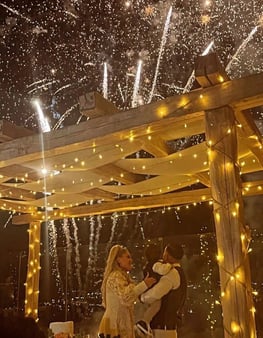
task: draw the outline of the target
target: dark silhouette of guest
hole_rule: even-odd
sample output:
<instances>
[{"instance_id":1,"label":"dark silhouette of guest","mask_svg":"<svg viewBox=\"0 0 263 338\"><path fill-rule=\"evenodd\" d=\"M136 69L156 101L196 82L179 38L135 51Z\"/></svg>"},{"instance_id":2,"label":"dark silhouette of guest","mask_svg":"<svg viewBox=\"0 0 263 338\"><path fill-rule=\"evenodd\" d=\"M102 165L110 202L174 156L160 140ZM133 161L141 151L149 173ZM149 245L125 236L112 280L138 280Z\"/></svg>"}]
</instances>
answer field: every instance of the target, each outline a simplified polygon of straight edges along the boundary
<instances>
[{"instance_id":1,"label":"dark silhouette of guest","mask_svg":"<svg viewBox=\"0 0 263 338\"><path fill-rule=\"evenodd\" d=\"M3 312L1 313L0 314L0 331L1 337L6 338L45 338L45 334L41 330L36 322L33 318L29 317L24 317L20 315L7 314Z\"/></svg>"}]
</instances>

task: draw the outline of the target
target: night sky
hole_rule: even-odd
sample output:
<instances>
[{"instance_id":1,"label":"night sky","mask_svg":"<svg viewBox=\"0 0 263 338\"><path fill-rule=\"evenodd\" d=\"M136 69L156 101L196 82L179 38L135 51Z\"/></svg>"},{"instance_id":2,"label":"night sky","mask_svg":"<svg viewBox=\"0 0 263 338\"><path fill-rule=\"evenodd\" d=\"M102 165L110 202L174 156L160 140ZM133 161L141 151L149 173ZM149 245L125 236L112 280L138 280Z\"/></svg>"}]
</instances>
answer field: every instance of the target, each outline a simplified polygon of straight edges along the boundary
<instances>
[{"instance_id":1,"label":"night sky","mask_svg":"<svg viewBox=\"0 0 263 338\"><path fill-rule=\"evenodd\" d=\"M138 60L142 60L142 68L140 86L138 92L138 104L143 104L148 102L156 74L156 84L152 100L156 100L182 92L193 69L196 57L202 53L211 41L215 41L212 50L217 52L224 66L231 62L228 72L232 78L239 77L263 71L262 0L249 1L245 0L169 0L163 1L135 0L131 1L119 0L51 0L47 1L13 0L0 1L0 45L1 59L0 63L1 79L0 92L1 100L0 117L34 129L37 125L32 99L39 98L45 115L49 118L51 129L64 113L68 115L63 124L76 123L79 117L78 96L84 92L95 91L103 92L103 69L106 61L108 72L108 99L116 104L119 108L126 109L131 107L134 83ZM172 10L167 33L164 40L158 72L155 71L159 55L165 22L171 5ZM232 58L238 50L238 55Z\"/></svg>"}]
</instances>

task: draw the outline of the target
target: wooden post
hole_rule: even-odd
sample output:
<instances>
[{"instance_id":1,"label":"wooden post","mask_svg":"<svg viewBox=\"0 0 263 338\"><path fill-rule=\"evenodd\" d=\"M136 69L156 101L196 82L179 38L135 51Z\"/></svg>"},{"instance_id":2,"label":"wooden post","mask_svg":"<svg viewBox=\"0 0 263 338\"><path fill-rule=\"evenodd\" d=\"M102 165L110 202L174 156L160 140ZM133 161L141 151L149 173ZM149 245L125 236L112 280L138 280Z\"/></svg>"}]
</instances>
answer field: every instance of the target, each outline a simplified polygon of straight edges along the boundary
<instances>
[{"instance_id":1,"label":"wooden post","mask_svg":"<svg viewBox=\"0 0 263 338\"><path fill-rule=\"evenodd\" d=\"M250 237L244 222L242 192L242 188L238 163L236 120L234 112L229 106L224 106L220 108L205 112L205 118L206 140L208 148L211 191L213 201L215 225L216 231L221 293L221 300L223 315L224 334L225 338L233 337L244 338L256 338L256 332L250 272L248 253ZM216 54L212 53L198 58L196 64L196 79L202 87L214 86L228 79L227 75Z\"/></svg>"},{"instance_id":2,"label":"wooden post","mask_svg":"<svg viewBox=\"0 0 263 338\"><path fill-rule=\"evenodd\" d=\"M210 173L211 187L214 209L214 214L217 240L218 258L220 276L221 292L221 299L223 314L224 336L227 338L231 337L248 338L255 338L256 334L250 272L248 253L249 235L244 224L242 195L241 194L242 189L239 168L237 164L237 139L234 113L231 108L226 106L212 111L205 112L206 128L206 137L208 148Z\"/></svg>"},{"instance_id":3,"label":"wooden post","mask_svg":"<svg viewBox=\"0 0 263 338\"><path fill-rule=\"evenodd\" d=\"M27 273L26 288L25 311L25 315L32 317L37 320L38 316L38 309L39 287L40 263L40 234L41 222L31 222L29 228L29 247L28 264Z\"/></svg>"}]
</instances>

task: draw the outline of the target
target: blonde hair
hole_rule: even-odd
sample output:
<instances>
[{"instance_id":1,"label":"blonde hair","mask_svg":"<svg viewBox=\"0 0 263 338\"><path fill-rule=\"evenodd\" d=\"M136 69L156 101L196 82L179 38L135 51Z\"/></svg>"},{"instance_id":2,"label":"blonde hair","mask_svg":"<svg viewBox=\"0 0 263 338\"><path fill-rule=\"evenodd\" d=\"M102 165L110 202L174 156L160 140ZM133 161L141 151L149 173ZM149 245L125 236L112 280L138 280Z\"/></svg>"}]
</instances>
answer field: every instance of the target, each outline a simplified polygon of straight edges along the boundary
<instances>
[{"instance_id":1,"label":"blonde hair","mask_svg":"<svg viewBox=\"0 0 263 338\"><path fill-rule=\"evenodd\" d=\"M109 276L112 271L121 270L118 264L117 259L117 258L122 256L125 253L129 251L126 247L119 245L114 245L110 250L107 260L105 269L101 288L102 296L102 304L105 308L106 304L106 286L107 280Z\"/></svg>"}]
</instances>

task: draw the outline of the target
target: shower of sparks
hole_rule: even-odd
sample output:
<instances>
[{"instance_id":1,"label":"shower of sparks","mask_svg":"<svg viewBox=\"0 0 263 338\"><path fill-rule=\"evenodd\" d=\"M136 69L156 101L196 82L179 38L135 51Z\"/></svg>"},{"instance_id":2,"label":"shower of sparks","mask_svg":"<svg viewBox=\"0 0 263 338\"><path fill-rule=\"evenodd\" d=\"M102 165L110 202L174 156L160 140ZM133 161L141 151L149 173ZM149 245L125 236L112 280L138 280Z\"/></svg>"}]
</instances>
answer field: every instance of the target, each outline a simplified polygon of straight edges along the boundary
<instances>
[{"instance_id":1,"label":"shower of sparks","mask_svg":"<svg viewBox=\"0 0 263 338\"><path fill-rule=\"evenodd\" d=\"M32 83L26 86L26 88L30 88L41 83L45 82L47 79L45 78L40 80L39 80Z\"/></svg>"},{"instance_id":2,"label":"shower of sparks","mask_svg":"<svg viewBox=\"0 0 263 338\"><path fill-rule=\"evenodd\" d=\"M71 241L70 230L69 226L70 226L69 222L67 218L64 218L63 221L62 228L65 236L66 242L66 267L67 271L66 276L67 276L70 287L71 290L72 286L72 245Z\"/></svg>"},{"instance_id":3,"label":"shower of sparks","mask_svg":"<svg viewBox=\"0 0 263 338\"><path fill-rule=\"evenodd\" d=\"M51 81L43 84L35 88L31 89L26 93L29 94L33 94L34 92L38 92L40 90L44 88L46 89L47 87L52 85L52 84L56 83L55 79L54 81Z\"/></svg>"},{"instance_id":4,"label":"shower of sparks","mask_svg":"<svg viewBox=\"0 0 263 338\"><path fill-rule=\"evenodd\" d=\"M57 248L57 234L56 227L54 221L50 221L46 224L48 224L48 239L49 251L51 259L51 270L52 274L55 278L55 282L57 287L60 294L60 296L63 292L63 287L60 273L59 266Z\"/></svg>"},{"instance_id":5,"label":"shower of sparks","mask_svg":"<svg viewBox=\"0 0 263 338\"><path fill-rule=\"evenodd\" d=\"M53 95L56 95L60 92L72 86L72 84L67 84L63 86L56 90Z\"/></svg>"},{"instance_id":6,"label":"shower of sparks","mask_svg":"<svg viewBox=\"0 0 263 338\"><path fill-rule=\"evenodd\" d=\"M89 246L88 248L89 252L88 263L86 271L86 285L88 284L89 278L95 266L95 244L94 246L95 240L95 216L89 216L90 232L89 242ZM90 204L93 204L93 201L91 201Z\"/></svg>"},{"instance_id":7,"label":"shower of sparks","mask_svg":"<svg viewBox=\"0 0 263 338\"><path fill-rule=\"evenodd\" d=\"M136 107L138 103L138 95L140 82L141 72L142 64L142 60L139 60L138 63L137 71L136 73L134 87L132 98L132 107Z\"/></svg>"},{"instance_id":8,"label":"shower of sparks","mask_svg":"<svg viewBox=\"0 0 263 338\"><path fill-rule=\"evenodd\" d=\"M104 62L104 69L103 84L103 97L106 99L108 99L108 71L107 64L108 63Z\"/></svg>"},{"instance_id":9,"label":"shower of sparks","mask_svg":"<svg viewBox=\"0 0 263 338\"><path fill-rule=\"evenodd\" d=\"M97 261L98 255L98 247L100 236L100 235L102 228L102 217L103 216L99 215L97 217L97 225L98 223L96 230L95 238L94 249L95 262Z\"/></svg>"},{"instance_id":10,"label":"shower of sparks","mask_svg":"<svg viewBox=\"0 0 263 338\"><path fill-rule=\"evenodd\" d=\"M229 71L231 68L232 63L238 60L238 56L242 53L251 39L252 39L254 35L257 31L258 30L258 26L255 26L249 34L245 40L244 38L244 40L238 48L234 55L233 55L231 59L227 65L226 67L226 71Z\"/></svg>"},{"instance_id":11,"label":"shower of sparks","mask_svg":"<svg viewBox=\"0 0 263 338\"><path fill-rule=\"evenodd\" d=\"M13 213L11 213L4 225L3 228L6 228L8 224L11 220L13 216Z\"/></svg>"},{"instance_id":12,"label":"shower of sparks","mask_svg":"<svg viewBox=\"0 0 263 338\"><path fill-rule=\"evenodd\" d=\"M53 130L59 129L62 125L64 120L70 115L72 111L76 109L78 106L78 104L75 104L68 109L67 110L60 118L55 125L54 124Z\"/></svg>"},{"instance_id":13,"label":"shower of sparks","mask_svg":"<svg viewBox=\"0 0 263 338\"><path fill-rule=\"evenodd\" d=\"M81 268L80 253L79 249L80 245L78 237L78 228L76 222L74 218L72 218L73 232L75 244L75 257L76 271L76 275L78 284L78 288L80 292L82 289L81 272L80 274Z\"/></svg>"},{"instance_id":14,"label":"shower of sparks","mask_svg":"<svg viewBox=\"0 0 263 338\"><path fill-rule=\"evenodd\" d=\"M143 63L143 73L140 78L140 96L138 104L160 99L192 88L192 84L184 85L194 79L193 71L196 58L202 53L204 41L214 41L213 49L218 55L222 63L231 72L231 79L263 71L262 56L263 45L262 10L262 0L256 0L249 2L245 0L189 1L164 0L150 1L146 0L115 2L108 0L89 3L82 1L54 0L40 2L11 0L12 5L1 1L2 20L0 26L0 39L2 51L2 57L0 61L1 79L1 118L12 121L17 124L36 129L38 125L36 116L32 115L33 109L30 103L35 97L39 98L52 129L58 121L57 115L63 116L63 126L77 122L79 118L78 99L84 93L99 91L120 109L126 109L131 106L134 97L134 66L139 58ZM76 109L70 109L76 105Z\"/></svg>"},{"instance_id":15,"label":"shower of sparks","mask_svg":"<svg viewBox=\"0 0 263 338\"><path fill-rule=\"evenodd\" d=\"M49 123L47 119L44 115L43 111L40 104L38 100L34 100L34 104L36 108L38 117L39 125L43 133L45 132L49 132L51 129Z\"/></svg>"},{"instance_id":16,"label":"shower of sparks","mask_svg":"<svg viewBox=\"0 0 263 338\"><path fill-rule=\"evenodd\" d=\"M125 213L123 213L122 216L122 223L120 231L118 231L117 238L117 242L120 241L120 240L124 233L125 234L128 230L128 215Z\"/></svg>"},{"instance_id":17,"label":"shower of sparks","mask_svg":"<svg viewBox=\"0 0 263 338\"><path fill-rule=\"evenodd\" d=\"M149 97L148 102L149 103L151 102L154 94L155 89L159 71L161 61L164 50L165 45L167 40L167 35L170 23L171 16L172 12L172 6L171 6L168 12L164 27L161 43L158 56L156 68L153 81L152 86Z\"/></svg>"},{"instance_id":18,"label":"shower of sparks","mask_svg":"<svg viewBox=\"0 0 263 338\"><path fill-rule=\"evenodd\" d=\"M141 218L141 213L139 210L136 216L136 225L137 223L141 234L142 240L145 240L145 237L144 230Z\"/></svg>"},{"instance_id":19,"label":"shower of sparks","mask_svg":"<svg viewBox=\"0 0 263 338\"><path fill-rule=\"evenodd\" d=\"M112 221L112 224L110 237L108 241L107 247L107 251L109 250L112 245L114 239L115 233L116 228L118 223L119 218L118 217L118 213L116 212L114 212L111 217Z\"/></svg>"},{"instance_id":20,"label":"shower of sparks","mask_svg":"<svg viewBox=\"0 0 263 338\"><path fill-rule=\"evenodd\" d=\"M120 83L118 83L118 86L119 92L121 96L122 101L124 104L125 100L125 97L124 97L122 89Z\"/></svg>"}]
</instances>

